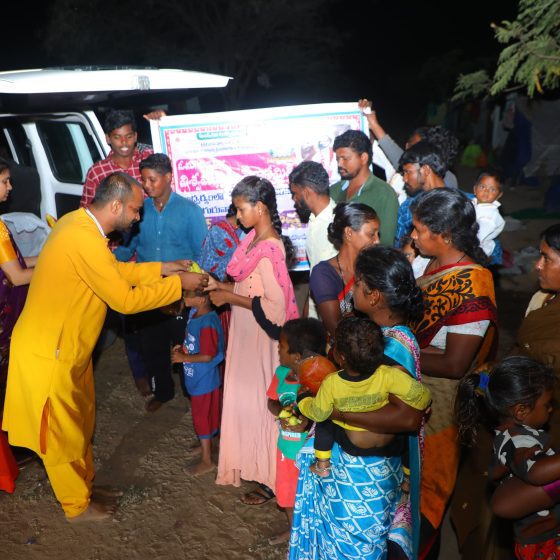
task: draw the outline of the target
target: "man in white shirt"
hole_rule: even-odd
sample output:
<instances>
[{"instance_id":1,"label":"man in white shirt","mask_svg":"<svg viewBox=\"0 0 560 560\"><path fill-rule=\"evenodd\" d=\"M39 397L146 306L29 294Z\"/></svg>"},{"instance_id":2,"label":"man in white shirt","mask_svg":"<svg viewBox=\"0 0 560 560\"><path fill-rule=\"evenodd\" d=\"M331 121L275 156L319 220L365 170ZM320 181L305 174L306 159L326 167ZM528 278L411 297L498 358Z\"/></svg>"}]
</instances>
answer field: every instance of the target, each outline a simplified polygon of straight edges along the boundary
<instances>
[{"instance_id":1,"label":"man in white shirt","mask_svg":"<svg viewBox=\"0 0 560 560\"><path fill-rule=\"evenodd\" d=\"M289 185L295 209L302 223L308 223L306 251L311 271L315 265L336 255L337 251L328 239L328 225L332 223L334 210L336 203L330 198L329 189L329 178L328 174L321 164L313 161L304 161L294 168L289 176ZM308 299L308 317L318 317L313 301Z\"/></svg>"}]
</instances>

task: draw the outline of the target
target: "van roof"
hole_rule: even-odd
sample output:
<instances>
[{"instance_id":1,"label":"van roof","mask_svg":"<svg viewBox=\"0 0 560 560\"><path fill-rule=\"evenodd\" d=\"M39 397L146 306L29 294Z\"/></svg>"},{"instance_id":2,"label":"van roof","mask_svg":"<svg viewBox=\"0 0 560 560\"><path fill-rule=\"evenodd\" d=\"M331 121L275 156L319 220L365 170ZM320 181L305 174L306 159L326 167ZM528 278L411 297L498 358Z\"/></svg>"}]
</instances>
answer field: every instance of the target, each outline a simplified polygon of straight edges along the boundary
<instances>
[{"instance_id":1,"label":"van roof","mask_svg":"<svg viewBox=\"0 0 560 560\"><path fill-rule=\"evenodd\" d=\"M218 88L225 87L231 78L226 76L193 71L174 69L159 69L151 67L124 67L88 66L86 67L63 67L0 72L0 94L43 94L85 92L123 92L209 88Z\"/></svg>"},{"instance_id":2,"label":"van roof","mask_svg":"<svg viewBox=\"0 0 560 560\"><path fill-rule=\"evenodd\" d=\"M175 69L159 69L152 67L112 66L75 66L0 72L0 112L4 113L25 114L45 112L93 109L102 106L124 106L131 108L148 107L170 102L182 101L225 87L232 78L215 74Z\"/></svg>"}]
</instances>

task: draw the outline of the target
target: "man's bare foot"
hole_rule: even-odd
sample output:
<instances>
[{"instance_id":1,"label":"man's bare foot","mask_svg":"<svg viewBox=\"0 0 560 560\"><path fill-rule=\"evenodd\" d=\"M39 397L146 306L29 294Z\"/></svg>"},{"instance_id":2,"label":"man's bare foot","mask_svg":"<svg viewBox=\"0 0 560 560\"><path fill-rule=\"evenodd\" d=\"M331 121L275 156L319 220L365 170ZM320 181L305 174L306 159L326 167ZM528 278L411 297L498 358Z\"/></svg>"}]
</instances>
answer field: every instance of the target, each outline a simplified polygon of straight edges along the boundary
<instances>
[{"instance_id":1,"label":"man's bare foot","mask_svg":"<svg viewBox=\"0 0 560 560\"><path fill-rule=\"evenodd\" d=\"M114 498L123 497L124 491L118 488L113 487L109 486L93 486L92 493L93 496L96 497Z\"/></svg>"},{"instance_id":2,"label":"man's bare foot","mask_svg":"<svg viewBox=\"0 0 560 560\"><path fill-rule=\"evenodd\" d=\"M315 474L321 477L326 477L330 475L330 460L318 460L309 466L310 470Z\"/></svg>"},{"instance_id":3,"label":"man's bare foot","mask_svg":"<svg viewBox=\"0 0 560 560\"><path fill-rule=\"evenodd\" d=\"M100 504L99 502L91 501L87 509L82 513L75 517L67 518L67 521L71 523L78 523L92 521L104 521L112 518L115 512L116 506L114 505L110 505Z\"/></svg>"},{"instance_id":4,"label":"man's bare foot","mask_svg":"<svg viewBox=\"0 0 560 560\"><path fill-rule=\"evenodd\" d=\"M282 544L288 542L290 538L291 532L291 530L287 530L272 537L268 539L268 543L273 546Z\"/></svg>"},{"instance_id":5,"label":"man's bare foot","mask_svg":"<svg viewBox=\"0 0 560 560\"><path fill-rule=\"evenodd\" d=\"M191 475L195 476L199 476L207 473L212 472L216 469L216 464L212 463L199 462L192 466L186 468L186 472Z\"/></svg>"}]
</instances>

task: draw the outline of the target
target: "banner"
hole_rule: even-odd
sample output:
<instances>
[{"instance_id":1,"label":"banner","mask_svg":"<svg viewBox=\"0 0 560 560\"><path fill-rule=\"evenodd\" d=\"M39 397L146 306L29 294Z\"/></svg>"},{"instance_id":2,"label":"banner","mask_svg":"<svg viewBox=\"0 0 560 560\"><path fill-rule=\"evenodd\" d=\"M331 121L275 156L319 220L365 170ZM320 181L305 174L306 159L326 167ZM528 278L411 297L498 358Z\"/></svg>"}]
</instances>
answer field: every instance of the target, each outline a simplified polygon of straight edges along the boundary
<instances>
[{"instance_id":1,"label":"banner","mask_svg":"<svg viewBox=\"0 0 560 560\"><path fill-rule=\"evenodd\" d=\"M168 155L172 161L175 191L199 205L210 223L223 219L231 202L231 190L246 175L256 175L269 179L276 189L278 209L283 226L283 233L291 238L297 250L298 263L294 270L304 270L308 268L305 252L306 227L300 223L292 202L288 179L290 171L302 161L311 160L321 163L328 172L331 184L339 180L335 155L332 148L334 138L349 129L359 129L367 133L367 123L355 103L336 103L272 108L205 114L170 116L151 123L154 150Z\"/></svg>"}]
</instances>

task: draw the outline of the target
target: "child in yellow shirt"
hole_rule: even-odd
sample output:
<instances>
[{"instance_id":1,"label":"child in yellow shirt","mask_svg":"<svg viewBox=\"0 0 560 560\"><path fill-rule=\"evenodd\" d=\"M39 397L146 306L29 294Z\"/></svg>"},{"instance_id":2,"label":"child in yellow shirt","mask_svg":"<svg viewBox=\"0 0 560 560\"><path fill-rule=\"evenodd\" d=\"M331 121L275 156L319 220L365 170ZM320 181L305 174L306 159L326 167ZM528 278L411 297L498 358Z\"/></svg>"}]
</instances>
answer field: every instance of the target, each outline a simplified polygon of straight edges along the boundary
<instances>
[{"instance_id":1,"label":"child in yellow shirt","mask_svg":"<svg viewBox=\"0 0 560 560\"><path fill-rule=\"evenodd\" d=\"M298 408L304 416L319 423L316 428L315 443L316 462L310 468L318 476L329 476L332 444L335 440L346 453L357 456L383 456L400 455L404 450L404 439L393 434L373 433L337 420L326 422L335 407L344 418L344 412L367 412L381 409L390 402L388 396L392 395L413 409L425 410L431 402L430 391L408 374L394 367L383 365L384 353L383 335L380 328L368 318L348 317L340 320L335 333L334 344L336 361L344 368L325 378L315 397L306 396L299 401Z\"/></svg>"}]
</instances>

